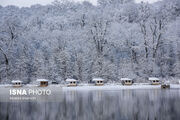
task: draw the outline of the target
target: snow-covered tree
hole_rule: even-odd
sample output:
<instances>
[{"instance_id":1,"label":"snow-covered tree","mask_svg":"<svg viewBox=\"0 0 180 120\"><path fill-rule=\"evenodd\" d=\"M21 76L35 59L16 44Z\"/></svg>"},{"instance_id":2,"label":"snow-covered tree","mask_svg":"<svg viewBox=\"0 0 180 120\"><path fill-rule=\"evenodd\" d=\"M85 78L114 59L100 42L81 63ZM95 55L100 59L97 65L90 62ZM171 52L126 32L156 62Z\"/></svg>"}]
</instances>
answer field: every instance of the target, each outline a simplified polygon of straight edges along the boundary
<instances>
[{"instance_id":1,"label":"snow-covered tree","mask_svg":"<svg viewBox=\"0 0 180 120\"><path fill-rule=\"evenodd\" d=\"M165 77L180 77L180 50L179 46L180 32L180 17L180 4L179 0L163 0L153 4L143 3L135 3L134 0L98 0L98 5L95 6L88 2L77 3L70 0L57 0L51 5L44 6L38 5L34 5L28 8L19 8L14 6L0 7L0 82L4 83L9 82L13 79L21 79L25 82L31 82L38 78L45 78L58 81L63 82L68 78L73 78L78 79L83 82L88 82L94 77L101 77L109 81L117 81L122 77L130 77L138 80L146 78L150 76Z\"/></svg>"}]
</instances>

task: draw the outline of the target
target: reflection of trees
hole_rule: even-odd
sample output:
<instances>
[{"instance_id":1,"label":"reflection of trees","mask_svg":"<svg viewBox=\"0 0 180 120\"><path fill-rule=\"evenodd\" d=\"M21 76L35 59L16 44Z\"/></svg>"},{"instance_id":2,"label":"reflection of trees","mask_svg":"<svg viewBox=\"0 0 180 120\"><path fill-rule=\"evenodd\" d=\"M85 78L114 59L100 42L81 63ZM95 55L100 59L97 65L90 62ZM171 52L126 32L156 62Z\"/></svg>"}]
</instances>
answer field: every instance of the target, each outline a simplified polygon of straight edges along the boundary
<instances>
[{"instance_id":1,"label":"reflection of trees","mask_svg":"<svg viewBox=\"0 0 180 120\"><path fill-rule=\"evenodd\" d=\"M159 90L123 90L119 91L104 91L82 92L75 92L77 91L65 93L62 102L26 102L18 103L20 102L12 103L0 103L0 116L1 120L156 120L154 119L163 120L167 120L180 118L180 104L179 99L180 97L178 92L173 91L169 90L165 91Z\"/></svg>"}]
</instances>

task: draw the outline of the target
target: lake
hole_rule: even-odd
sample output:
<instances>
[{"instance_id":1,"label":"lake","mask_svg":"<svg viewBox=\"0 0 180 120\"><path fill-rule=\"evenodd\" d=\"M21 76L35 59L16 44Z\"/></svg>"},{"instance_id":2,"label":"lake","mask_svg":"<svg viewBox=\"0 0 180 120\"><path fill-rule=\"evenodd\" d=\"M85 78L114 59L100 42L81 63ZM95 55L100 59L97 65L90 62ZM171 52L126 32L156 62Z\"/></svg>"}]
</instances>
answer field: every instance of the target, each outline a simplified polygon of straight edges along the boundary
<instances>
[{"instance_id":1,"label":"lake","mask_svg":"<svg viewBox=\"0 0 180 120\"><path fill-rule=\"evenodd\" d=\"M32 102L34 101L26 102L0 102L0 120L178 120L180 117L180 89L171 89L167 90L155 89L148 89L144 90L115 90L109 91L111 90L105 91L106 90L100 91L101 90L95 91L64 91L61 96L61 100L52 102Z\"/></svg>"}]
</instances>

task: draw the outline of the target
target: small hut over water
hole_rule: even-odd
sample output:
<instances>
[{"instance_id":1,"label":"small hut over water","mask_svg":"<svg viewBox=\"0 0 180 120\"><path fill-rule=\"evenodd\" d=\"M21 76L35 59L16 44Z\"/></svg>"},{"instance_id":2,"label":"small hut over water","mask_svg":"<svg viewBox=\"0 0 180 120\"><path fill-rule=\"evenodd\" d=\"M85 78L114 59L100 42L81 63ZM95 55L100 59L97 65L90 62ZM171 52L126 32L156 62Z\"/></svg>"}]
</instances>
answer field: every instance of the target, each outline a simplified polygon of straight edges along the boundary
<instances>
[{"instance_id":1,"label":"small hut over water","mask_svg":"<svg viewBox=\"0 0 180 120\"><path fill-rule=\"evenodd\" d=\"M46 79L37 79L37 81L40 87L47 87L48 85L48 80Z\"/></svg>"},{"instance_id":2,"label":"small hut over water","mask_svg":"<svg viewBox=\"0 0 180 120\"><path fill-rule=\"evenodd\" d=\"M22 81L20 80L12 80L11 82L13 87L22 87Z\"/></svg>"},{"instance_id":3,"label":"small hut over water","mask_svg":"<svg viewBox=\"0 0 180 120\"><path fill-rule=\"evenodd\" d=\"M121 81L122 85L132 85L133 84L133 80L129 78L121 78Z\"/></svg>"},{"instance_id":4,"label":"small hut over water","mask_svg":"<svg viewBox=\"0 0 180 120\"><path fill-rule=\"evenodd\" d=\"M77 86L77 80L73 79L66 79L66 82L68 86Z\"/></svg>"},{"instance_id":5,"label":"small hut over water","mask_svg":"<svg viewBox=\"0 0 180 120\"><path fill-rule=\"evenodd\" d=\"M100 78L93 78L93 80L92 80L95 84L96 86L100 86L104 85L104 79Z\"/></svg>"},{"instance_id":6,"label":"small hut over water","mask_svg":"<svg viewBox=\"0 0 180 120\"><path fill-rule=\"evenodd\" d=\"M155 77L149 77L149 81L151 82L151 85L159 85L160 83L160 79Z\"/></svg>"},{"instance_id":7,"label":"small hut over water","mask_svg":"<svg viewBox=\"0 0 180 120\"><path fill-rule=\"evenodd\" d=\"M161 88L163 89L170 88L170 81L163 81L165 82L161 83Z\"/></svg>"}]
</instances>

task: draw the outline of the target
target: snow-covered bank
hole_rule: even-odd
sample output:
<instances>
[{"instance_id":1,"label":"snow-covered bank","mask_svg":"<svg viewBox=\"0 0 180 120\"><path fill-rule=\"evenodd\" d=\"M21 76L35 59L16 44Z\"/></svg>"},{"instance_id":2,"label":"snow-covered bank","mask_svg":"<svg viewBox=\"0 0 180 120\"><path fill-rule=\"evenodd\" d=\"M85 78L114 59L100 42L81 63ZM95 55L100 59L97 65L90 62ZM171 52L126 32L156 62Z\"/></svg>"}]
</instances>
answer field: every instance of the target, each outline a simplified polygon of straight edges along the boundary
<instances>
[{"instance_id":1,"label":"snow-covered bank","mask_svg":"<svg viewBox=\"0 0 180 120\"><path fill-rule=\"evenodd\" d=\"M130 89L159 89L162 87L159 85L154 86L150 85L133 85L129 86L117 85L111 85L97 86L91 86L85 85L87 86L83 86L69 87L63 87L64 92L65 91L72 90L76 90L80 91L85 90L115 90Z\"/></svg>"},{"instance_id":2,"label":"snow-covered bank","mask_svg":"<svg viewBox=\"0 0 180 120\"><path fill-rule=\"evenodd\" d=\"M98 86L92 86L86 85L82 86L70 87L63 87L64 92L65 91L74 90L78 91L87 90L117 90L132 89L161 89L161 85L154 85L142 84L138 84L137 86L137 84L129 86L117 85L111 84L113 85L108 84L110 85ZM176 84L172 84L171 83L170 88L177 89L179 88L180 90L180 85Z\"/></svg>"},{"instance_id":3,"label":"snow-covered bank","mask_svg":"<svg viewBox=\"0 0 180 120\"><path fill-rule=\"evenodd\" d=\"M180 87L180 85L178 84L170 84L170 88L175 89L179 89Z\"/></svg>"},{"instance_id":4,"label":"snow-covered bank","mask_svg":"<svg viewBox=\"0 0 180 120\"><path fill-rule=\"evenodd\" d=\"M102 86L96 86L89 84L81 84L77 86L71 87L67 87L69 86L59 84L55 85L52 85L52 84L47 87L38 87L37 85L33 85L29 84L30 85L25 85L21 88L44 88L53 89L57 91L58 88L63 88L58 90L69 91L74 90L79 91L86 90L90 91L88 90L116 90L131 89L161 89L161 85L152 85L144 83L139 83L141 84L135 84L128 86L124 85L126 86L119 84L106 84ZM180 85L178 84L170 84L170 88L173 89L180 89ZM0 88L10 88L13 86L11 85L0 85Z\"/></svg>"}]
</instances>

